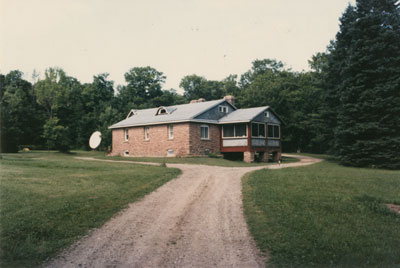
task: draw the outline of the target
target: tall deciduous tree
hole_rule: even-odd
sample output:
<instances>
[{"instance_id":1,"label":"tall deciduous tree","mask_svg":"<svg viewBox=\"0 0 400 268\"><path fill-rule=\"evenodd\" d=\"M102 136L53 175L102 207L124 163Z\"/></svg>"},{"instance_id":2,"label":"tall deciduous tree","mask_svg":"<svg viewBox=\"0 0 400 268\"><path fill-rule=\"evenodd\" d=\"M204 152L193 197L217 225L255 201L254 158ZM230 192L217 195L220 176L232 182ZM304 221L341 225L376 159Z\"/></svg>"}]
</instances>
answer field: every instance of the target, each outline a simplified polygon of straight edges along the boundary
<instances>
[{"instance_id":1,"label":"tall deciduous tree","mask_svg":"<svg viewBox=\"0 0 400 268\"><path fill-rule=\"evenodd\" d=\"M18 71L11 71L6 76L1 75L0 79L1 97L1 119L0 123L1 127L1 152L16 152L19 145L31 145L37 142L40 135L41 119L40 111L36 105L31 84L22 78L22 72Z\"/></svg>"},{"instance_id":2,"label":"tall deciduous tree","mask_svg":"<svg viewBox=\"0 0 400 268\"><path fill-rule=\"evenodd\" d=\"M166 77L162 73L151 67L134 67L125 74L125 78L127 85L119 88L117 97L118 101L118 105L122 115L126 115L130 109L134 108L138 109L143 108L147 108L152 107L152 100L163 95L162 86L165 81Z\"/></svg>"},{"instance_id":3,"label":"tall deciduous tree","mask_svg":"<svg viewBox=\"0 0 400 268\"><path fill-rule=\"evenodd\" d=\"M335 151L341 163L349 165L362 166L375 166L387 168L400 168L400 14L399 5L396 0L358 0L355 6L349 6L341 18L340 30L337 35L329 50L326 84L329 88L329 93L326 97L327 117L329 124L334 130Z\"/></svg>"},{"instance_id":4,"label":"tall deciduous tree","mask_svg":"<svg viewBox=\"0 0 400 268\"><path fill-rule=\"evenodd\" d=\"M38 81L35 85L35 91L37 102L47 111L47 121L45 125L46 131L44 131L43 137L48 141L47 145L55 145L57 150L66 151L70 148L79 146L82 142L78 140L80 129L80 121L83 111L81 96L82 87L78 80L72 77L67 76L65 72L59 68L50 68L46 70L44 79ZM54 139L54 137L65 140L58 140L55 142L48 142ZM52 127L56 128L52 132L48 129ZM57 135L52 134L57 133Z\"/></svg>"},{"instance_id":5,"label":"tall deciduous tree","mask_svg":"<svg viewBox=\"0 0 400 268\"><path fill-rule=\"evenodd\" d=\"M222 98L224 95L224 86L223 82L212 80L208 80L203 77L194 74L192 75L188 75L183 78L180 83L180 87L184 89L184 97L188 100L203 98L206 100L213 100Z\"/></svg>"},{"instance_id":6,"label":"tall deciduous tree","mask_svg":"<svg viewBox=\"0 0 400 268\"><path fill-rule=\"evenodd\" d=\"M117 120L113 116L117 111L113 109L114 99L114 94L113 81L107 80L109 74L105 73L104 74L100 74L93 77L93 82L83 86L83 90L81 95L84 113L81 117L79 129L80 127L79 135L80 145L88 148L88 140L92 132L102 129L102 135L107 137L109 130L106 128ZM106 138L102 143L106 146L111 145ZM106 116L102 114L108 114Z\"/></svg>"}]
</instances>

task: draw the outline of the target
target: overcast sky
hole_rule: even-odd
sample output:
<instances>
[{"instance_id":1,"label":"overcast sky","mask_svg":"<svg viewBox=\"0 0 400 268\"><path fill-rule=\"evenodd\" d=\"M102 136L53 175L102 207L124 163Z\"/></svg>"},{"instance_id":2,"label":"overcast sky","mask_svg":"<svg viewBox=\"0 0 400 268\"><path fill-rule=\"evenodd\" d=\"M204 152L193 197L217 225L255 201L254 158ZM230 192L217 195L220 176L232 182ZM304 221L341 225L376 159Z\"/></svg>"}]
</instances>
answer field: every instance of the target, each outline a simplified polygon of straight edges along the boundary
<instances>
[{"instance_id":1,"label":"overcast sky","mask_svg":"<svg viewBox=\"0 0 400 268\"><path fill-rule=\"evenodd\" d=\"M339 18L351 0L279 0L112 0L0 0L0 73L5 74L14 69L22 70L29 81L34 68L43 75L45 68L56 66L63 68L67 73L83 82L91 82L93 75L106 72L110 74L109 78L117 84L124 84L124 73L135 66L151 66L164 73L167 77L165 89L173 88L178 89L181 78L189 74L197 74L212 80L220 80L231 74L241 74L248 70L255 59L274 58L282 61L295 71L308 70L308 61L315 52L324 51L339 29Z\"/></svg>"}]
</instances>

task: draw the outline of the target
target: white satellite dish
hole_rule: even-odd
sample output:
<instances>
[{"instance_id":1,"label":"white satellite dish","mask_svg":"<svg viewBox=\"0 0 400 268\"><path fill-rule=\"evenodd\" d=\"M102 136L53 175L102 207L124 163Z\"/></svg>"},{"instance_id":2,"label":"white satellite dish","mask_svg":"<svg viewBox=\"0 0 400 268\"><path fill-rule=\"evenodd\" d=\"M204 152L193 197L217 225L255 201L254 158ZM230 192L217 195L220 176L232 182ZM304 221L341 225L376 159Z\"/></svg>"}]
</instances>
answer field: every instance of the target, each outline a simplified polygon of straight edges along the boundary
<instances>
[{"instance_id":1,"label":"white satellite dish","mask_svg":"<svg viewBox=\"0 0 400 268\"><path fill-rule=\"evenodd\" d=\"M93 132L89 140L89 144L90 148L95 149L100 145L101 141L101 133L98 131L94 131L96 132Z\"/></svg>"}]
</instances>

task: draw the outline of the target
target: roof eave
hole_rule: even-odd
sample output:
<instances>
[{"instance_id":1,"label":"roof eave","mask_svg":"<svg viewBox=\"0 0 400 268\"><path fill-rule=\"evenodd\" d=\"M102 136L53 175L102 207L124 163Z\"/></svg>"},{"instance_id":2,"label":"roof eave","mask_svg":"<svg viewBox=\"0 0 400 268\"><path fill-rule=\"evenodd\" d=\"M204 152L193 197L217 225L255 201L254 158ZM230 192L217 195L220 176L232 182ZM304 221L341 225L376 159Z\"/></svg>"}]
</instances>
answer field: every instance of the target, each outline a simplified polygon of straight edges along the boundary
<instances>
[{"instance_id":1,"label":"roof eave","mask_svg":"<svg viewBox=\"0 0 400 268\"><path fill-rule=\"evenodd\" d=\"M235 120L233 121L223 122L219 122L219 124L227 124L242 123L248 123L252 121L250 120Z\"/></svg>"},{"instance_id":2,"label":"roof eave","mask_svg":"<svg viewBox=\"0 0 400 268\"><path fill-rule=\"evenodd\" d=\"M131 124L119 126L111 125L113 126L108 127L108 129L113 129L126 128L133 127L146 126L155 125L172 124L177 123L194 122L201 123L218 124L218 121L214 120L210 120L192 119L186 119L184 120L177 120L161 122L143 123L135 124Z\"/></svg>"}]
</instances>

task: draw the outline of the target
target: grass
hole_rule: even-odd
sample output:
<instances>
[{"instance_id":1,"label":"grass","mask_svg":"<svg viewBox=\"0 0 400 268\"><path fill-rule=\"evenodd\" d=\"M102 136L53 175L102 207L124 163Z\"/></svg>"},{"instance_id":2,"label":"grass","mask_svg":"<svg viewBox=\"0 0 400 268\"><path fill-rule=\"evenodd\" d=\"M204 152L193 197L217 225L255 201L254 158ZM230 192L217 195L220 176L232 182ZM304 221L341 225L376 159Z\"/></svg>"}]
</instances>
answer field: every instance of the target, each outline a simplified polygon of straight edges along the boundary
<instances>
[{"instance_id":1,"label":"grass","mask_svg":"<svg viewBox=\"0 0 400 268\"><path fill-rule=\"evenodd\" d=\"M117 212L126 207L130 203L137 200L178 175L181 172L177 169L169 169L162 167L117 163L96 162L77 160L73 158L76 154L45 153L31 152L32 153L3 154L0 160L0 253L1 267L29 267L38 265L78 239L92 228L99 227Z\"/></svg>"},{"instance_id":2,"label":"grass","mask_svg":"<svg viewBox=\"0 0 400 268\"><path fill-rule=\"evenodd\" d=\"M346 167L340 166L333 162L324 161L310 166L277 170L260 170L246 176L243 181L243 193L245 214L252 234L257 242L258 247L270 256L268 265L272 267L400 267L400 215L386 208L385 203L391 203L400 204L400 171L394 171Z\"/></svg>"},{"instance_id":3,"label":"grass","mask_svg":"<svg viewBox=\"0 0 400 268\"><path fill-rule=\"evenodd\" d=\"M241 161L236 161L228 160L220 158L202 157L182 157L178 158L172 157L135 157L107 156L102 152L79 152L79 156L84 156L93 157L101 159L122 160L137 162L149 162L179 164L187 164L208 165L212 166L235 167L243 167L260 166L273 164L275 163L248 163ZM296 162L299 161L298 159L289 157L282 157L282 163Z\"/></svg>"},{"instance_id":4,"label":"grass","mask_svg":"<svg viewBox=\"0 0 400 268\"><path fill-rule=\"evenodd\" d=\"M326 154L321 154L305 153L292 153L295 155L307 156L321 159L329 160L333 160L334 158L334 156Z\"/></svg>"}]
</instances>

